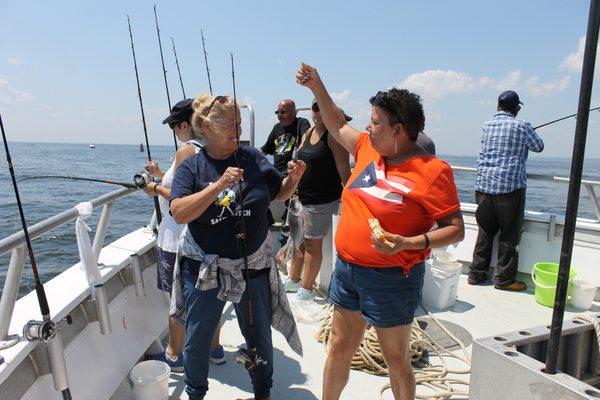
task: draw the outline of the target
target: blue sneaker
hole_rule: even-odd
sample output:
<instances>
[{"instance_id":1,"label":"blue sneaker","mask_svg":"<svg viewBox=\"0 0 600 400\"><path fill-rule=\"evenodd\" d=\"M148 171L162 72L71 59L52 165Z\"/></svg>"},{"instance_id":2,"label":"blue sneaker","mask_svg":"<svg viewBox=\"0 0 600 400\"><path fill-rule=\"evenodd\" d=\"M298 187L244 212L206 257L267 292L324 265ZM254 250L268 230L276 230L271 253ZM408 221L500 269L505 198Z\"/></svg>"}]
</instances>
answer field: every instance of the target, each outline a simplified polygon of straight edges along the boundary
<instances>
[{"instance_id":1,"label":"blue sneaker","mask_svg":"<svg viewBox=\"0 0 600 400\"><path fill-rule=\"evenodd\" d=\"M227 361L226 360L223 347L224 346L220 345L218 347L213 350L209 353L209 359L211 363L218 365L223 364Z\"/></svg>"},{"instance_id":2,"label":"blue sneaker","mask_svg":"<svg viewBox=\"0 0 600 400\"><path fill-rule=\"evenodd\" d=\"M170 367L172 372L180 373L184 372L183 355L181 354L179 355L173 360L168 354L164 353L164 360L169 366Z\"/></svg>"},{"instance_id":3,"label":"blue sneaker","mask_svg":"<svg viewBox=\"0 0 600 400\"><path fill-rule=\"evenodd\" d=\"M166 353L155 353L157 354L152 354L144 356L144 360L153 360L165 362L170 368L172 372L180 373L184 372L183 359L182 355L177 356L174 360L169 357Z\"/></svg>"}]
</instances>

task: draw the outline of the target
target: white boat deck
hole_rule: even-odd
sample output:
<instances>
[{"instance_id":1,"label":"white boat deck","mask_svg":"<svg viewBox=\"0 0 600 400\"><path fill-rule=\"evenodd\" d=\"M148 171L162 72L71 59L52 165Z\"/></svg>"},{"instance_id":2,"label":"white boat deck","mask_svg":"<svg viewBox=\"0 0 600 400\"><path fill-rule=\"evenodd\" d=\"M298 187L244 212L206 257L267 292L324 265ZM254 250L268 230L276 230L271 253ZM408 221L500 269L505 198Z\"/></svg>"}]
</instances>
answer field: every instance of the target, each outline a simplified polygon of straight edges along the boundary
<instances>
[{"instance_id":1,"label":"white boat deck","mask_svg":"<svg viewBox=\"0 0 600 400\"><path fill-rule=\"evenodd\" d=\"M452 308L444 311L429 310L439 319L456 323L467 329L474 339L532 327L551 324L552 309L535 303L532 286L527 292L515 293L496 290L491 285L481 286L468 286L466 275L462 275L458 292L458 300ZM273 399L308 400L320 399L322 391L322 371L326 356L323 345L316 341L315 334L320 326L300 323L298 325L304 348L304 357L300 357L293 353L279 333L274 332L274 385L271 393ZM205 400L252 398L250 381L244 369L233 361L233 353L244 343L237 324L233 309L230 305L225 308L221 340L226 352L227 362L219 366L211 365L209 375L210 388ZM379 388L388 381L387 377L376 376L356 371L351 371L350 379L341 399L377 399L379 395ZM182 374L172 373L170 381L170 399L187 399ZM129 385L125 380L111 400L134 400ZM579 310L568 308L565 314L565 320L571 319ZM595 303L591 311L600 311L600 304ZM392 399L391 391L386 391L384 399ZM424 388L417 388L417 392L426 392ZM423 315L424 311L419 308L418 315ZM435 364L435 357L431 356L430 361ZM457 399L466 397L457 395Z\"/></svg>"}]
</instances>

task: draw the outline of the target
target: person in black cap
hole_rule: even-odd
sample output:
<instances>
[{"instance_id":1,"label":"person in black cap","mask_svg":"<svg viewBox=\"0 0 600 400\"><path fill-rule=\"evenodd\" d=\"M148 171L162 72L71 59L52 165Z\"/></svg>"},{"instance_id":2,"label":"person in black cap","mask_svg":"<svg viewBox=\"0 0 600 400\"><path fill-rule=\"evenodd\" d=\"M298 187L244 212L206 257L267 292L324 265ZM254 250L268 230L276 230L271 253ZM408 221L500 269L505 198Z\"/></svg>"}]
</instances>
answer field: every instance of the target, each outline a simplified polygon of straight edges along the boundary
<instances>
[{"instance_id":1,"label":"person in black cap","mask_svg":"<svg viewBox=\"0 0 600 400\"><path fill-rule=\"evenodd\" d=\"M161 180L161 183L151 182L144 188L145 193L151 196L158 196L162 216L162 220L158 230L157 247L157 289L171 294L172 289L174 265L178 248L179 237L185 225L176 223L169 211L169 197L171 190L171 186L177 167L185 160L195 155L203 147L192 129L191 118L194 112L192 107L193 99L185 99L174 105L169 116L163 120L163 124L168 124L175 134L179 141L186 144L177 150L175 159L167 171L163 172L155 161L146 164L145 169L153 176ZM168 363L174 372L183 372L183 359L182 355L185 333L184 326L172 315L169 319L169 343L163 358L163 354L152 358L159 358ZM217 365L225 362L223 350L219 343L219 329L217 329L212 343L211 361Z\"/></svg>"},{"instance_id":2,"label":"person in black cap","mask_svg":"<svg viewBox=\"0 0 600 400\"><path fill-rule=\"evenodd\" d=\"M527 285L523 282L515 280L518 267L518 250L524 218L526 183L526 163L529 151L540 152L544 149L543 140L539 137L530 124L516 118L522 104L517 93L513 91L504 91L498 98L497 113L483 125L483 131L481 139L481 148L477 162L476 199L478 205L476 216L479 230L467 283L474 285L488 281L494 236L499 232L498 255L494 287L501 290L522 291L527 289Z\"/></svg>"},{"instance_id":3,"label":"person in black cap","mask_svg":"<svg viewBox=\"0 0 600 400\"><path fill-rule=\"evenodd\" d=\"M302 253L294 255L288 277L284 284L286 291L292 292L297 291L297 300L310 300L314 299L313 285L321 267L323 240L330 228L332 215L338 212L342 190L350 175L349 153L330 135L321 116L317 100L313 99L311 108L314 125L303 137L298 150L298 158L306 163L306 170L298 186L298 195L302 205L304 226L304 240L300 249ZM351 122L352 118L348 116L340 109L346 120Z\"/></svg>"}]
</instances>

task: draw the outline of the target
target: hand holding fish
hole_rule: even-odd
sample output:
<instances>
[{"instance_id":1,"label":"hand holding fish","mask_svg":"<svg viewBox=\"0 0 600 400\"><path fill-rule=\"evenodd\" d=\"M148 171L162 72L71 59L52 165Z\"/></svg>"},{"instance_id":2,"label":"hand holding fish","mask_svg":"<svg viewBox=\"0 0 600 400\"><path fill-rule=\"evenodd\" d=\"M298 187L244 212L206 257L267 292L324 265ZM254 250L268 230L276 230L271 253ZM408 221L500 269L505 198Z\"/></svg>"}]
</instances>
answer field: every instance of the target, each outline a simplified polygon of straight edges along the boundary
<instances>
[{"instance_id":1,"label":"hand holding fish","mask_svg":"<svg viewBox=\"0 0 600 400\"><path fill-rule=\"evenodd\" d=\"M301 62L301 66L296 75L296 82L301 85L306 87L312 90L316 87L323 84L318 74L316 69L312 66Z\"/></svg>"},{"instance_id":2,"label":"hand holding fish","mask_svg":"<svg viewBox=\"0 0 600 400\"><path fill-rule=\"evenodd\" d=\"M150 161L145 165L144 169L151 175L157 178L162 179L164 175L164 173L160 168L158 163L154 161Z\"/></svg>"},{"instance_id":3,"label":"hand holding fish","mask_svg":"<svg viewBox=\"0 0 600 400\"><path fill-rule=\"evenodd\" d=\"M219 179L218 184L224 189L229 188L233 186L243 179L244 170L240 168L232 167L228 167L221 177Z\"/></svg>"},{"instance_id":4,"label":"hand holding fish","mask_svg":"<svg viewBox=\"0 0 600 400\"><path fill-rule=\"evenodd\" d=\"M288 175L289 177L296 182L299 181L303 174L306 169L306 165L303 161L299 160L292 160L287 163Z\"/></svg>"}]
</instances>

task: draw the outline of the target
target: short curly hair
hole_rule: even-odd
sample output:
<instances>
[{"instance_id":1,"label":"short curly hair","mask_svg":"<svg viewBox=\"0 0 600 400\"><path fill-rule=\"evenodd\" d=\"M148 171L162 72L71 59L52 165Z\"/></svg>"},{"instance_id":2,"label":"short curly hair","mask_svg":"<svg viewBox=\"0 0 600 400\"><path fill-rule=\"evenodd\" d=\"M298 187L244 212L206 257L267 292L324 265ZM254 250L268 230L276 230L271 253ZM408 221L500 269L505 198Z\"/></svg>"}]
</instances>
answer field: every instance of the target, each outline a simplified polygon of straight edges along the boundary
<instances>
[{"instance_id":1,"label":"short curly hair","mask_svg":"<svg viewBox=\"0 0 600 400\"><path fill-rule=\"evenodd\" d=\"M410 139L416 141L419 133L424 130L425 118L422 103L420 96L405 89L392 88L387 91L380 91L375 96L371 97L369 101L371 105L383 108L390 121L390 125L401 123L404 127Z\"/></svg>"}]
</instances>

